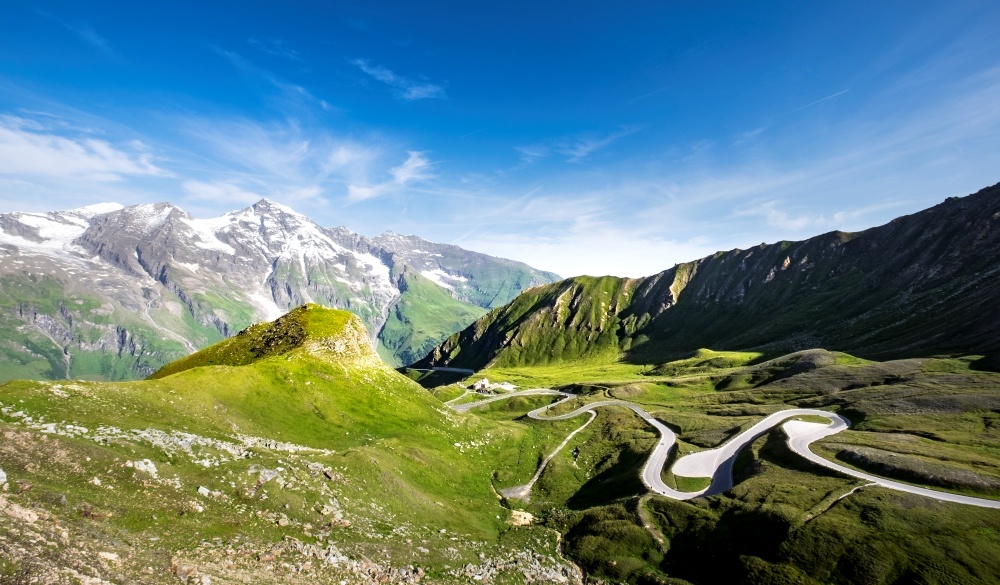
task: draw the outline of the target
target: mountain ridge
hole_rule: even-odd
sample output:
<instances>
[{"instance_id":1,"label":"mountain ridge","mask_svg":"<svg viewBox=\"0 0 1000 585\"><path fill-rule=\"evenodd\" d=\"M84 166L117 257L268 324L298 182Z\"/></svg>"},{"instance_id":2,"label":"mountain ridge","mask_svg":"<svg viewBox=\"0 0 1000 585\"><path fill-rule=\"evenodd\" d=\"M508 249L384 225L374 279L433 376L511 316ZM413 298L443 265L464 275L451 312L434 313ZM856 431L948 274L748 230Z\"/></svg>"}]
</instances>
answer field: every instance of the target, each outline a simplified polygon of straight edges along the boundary
<instances>
[{"instance_id":1,"label":"mountain ridge","mask_svg":"<svg viewBox=\"0 0 1000 585\"><path fill-rule=\"evenodd\" d=\"M227 337L257 321L274 319L293 307L312 302L346 309L361 317L383 357L395 365L420 356L435 342L479 316L474 295L462 296L432 280L417 288L427 294L406 296L410 308L431 304L444 309L429 313L398 307L406 282L426 279L416 270L407 271L400 249L391 250L345 228L325 228L287 207L265 199L250 206L210 219L197 219L175 205L163 202L126 207L116 204L102 204L70 211L41 213L14 212L0 215L0 331L8 338L0 344L0 379L87 377L122 379L146 376L165 363ZM552 277L517 262L512 266L469 251L469 256L510 271L514 283ZM457 255L437 269L466 280L466 290L502 292L491 282L480 282L475 274L460 276L461 255ZM385 322L392 321L392 349L380 342Z\"/></svg>"},{"instance_id":2,"label":"mountain ridge","mask_svg":"<svg viewBox=\"0 0 1000 585\"><path fill-rule=\"evenodd\" d=\"M869 357L978 351L988 353L1000 351L995 332L1000 326L1000 312L988 294L1000 284L1000 183L963 198L950 198L936 206L857 233L835 231L797 242L786 241L717 253L644 278L579 277L532 289L450 338L414 366L421 367L448 366L478 369L489 366L521 366L609 355L635 363L660 363L703 348L778 352L823 347Z\"/></svg>"}]
</instances>

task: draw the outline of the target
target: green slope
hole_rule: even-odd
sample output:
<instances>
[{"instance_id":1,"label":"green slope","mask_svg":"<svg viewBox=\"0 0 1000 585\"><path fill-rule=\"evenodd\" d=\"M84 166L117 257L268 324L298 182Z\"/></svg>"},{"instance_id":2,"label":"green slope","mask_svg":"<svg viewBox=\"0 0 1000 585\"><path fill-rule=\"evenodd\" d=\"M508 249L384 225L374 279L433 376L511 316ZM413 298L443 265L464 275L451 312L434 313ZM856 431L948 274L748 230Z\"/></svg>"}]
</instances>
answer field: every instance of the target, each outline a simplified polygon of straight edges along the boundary
<instances>
[{"instance_id":1,"label":"green slope","mask_svg":"<svg viewBox=\"0 0 1000 585\"><path fill-rule=\"evenodd\" d=\"M565 551L595 579L618 583L766 584L781 583L993 583L1000 573L996 536L1000 522L1000 510L959 505L874 487L814 466L788 450L780 428L763 435L737 457L734 467L736 486L725 494L683 502L642 495L637 478L657 435L630 412L607 408L551 462L524 507L564 534ZM792 406L833 410L851 419L851 429L816 443L813 450L829 459L902 482L1000 500L1000 396L997 392L1000 374L971 369L978 359L904 359L879 363L825 350L807 350L764 361L759 354L703 351L691 358L669 362L654 369L634 365L571 362L519 368L491 368L482 373L492 381L512 381L524 387L559 386L581 393L574 403L619 399L636 403L675 430L679 455L716 447L772 412ZM663 480L683 486L683 479L667 474ZM524 404L512 416L540 405Z\"/></svg>"},{"instance_id":2,"label":"green slope","mask_svg":"<svg viewBox=\"0 0 1000 585\"><path fill-rule=\"evenodd\" d=\"M156 379L194 368L213 365L238 366L248 365L265 358L281 355L301 347L308 342L354 335L353 331L349 333L347 329L349 323L356 328L351 319L351 314L345 311L325 309L316 304L307 304L293 310L273 322L256 324L241 331L235 336L168 364L150 376L149 379Z\"/></svg>"},{"instance_id":3,"label":"green slope","mask_svg":"<svg viewBox=\"0 0 1000 585\"><path fill-rule=\"evenodd\" d=\"M552 531L530 527L507 537L509 511L499 506L491 486L491 474L518 461L530 462L555 444L567 425L534 429L513 422L452 414L435 397L379 360L359 319L349 313L309 305L166 366L151 379L138 382L11 382L0 386L0 467L16 490L3 499L34 510L43 517L26 529L0 513L0 544L13 568L0 563L0 578L17 568L43 575L33 535L67 530L72 542L47 557L49 567L70 567L93 576L85 561L111 550L121 559L114 569L134 582L176 582L177 563L189 565L223 583L232 563L253 576L264 568L258 559L275 553L297 566L310 559L313 568L288 582L366 583L401 566L418 565L432 582L463 583L469 579L448 574L466 563L515 563L510 567L558 567L561 561L536 559L557 554ZM199 543L216 537L241 550L237 555L200 548ZM328 563L308 551L332 546L351 561ZM138 471L134 462L149 459L160 475ZM284 480L262 480L261 470L272 470ZM16 479L32 483L32 490L18 493ZM528 465L512 481L524 481L533 470ZM518 568L513 577L499 582L515 583L524 578Z\"/></svg>"},{"instance_id":4,"label":"green slope","mask_svg":"<svg viewBox=\"0 0 1000 585\"><path fill-rule=\"evenodd\" d=\"M388 363L398 366L412 363L423 357L445 338L462 329L485 313L484 309L455 300L443 289L407 267L399 279L401 296L391 309L388 317L378 336L378 353Z\"/></svg>"},{"instance_id":5,"label":"green slope","mask_svg":"<svg viewBox=\"0 0 1000 585\"><path fill-rule=\"evenodd\" d=\"M859 233L833 232L798 242L785 242L720 253L640 279L578 277L528 290L506 306L492 311L463 331L453 335L415 367L450 366L476 370L488 366L542 365L563 360L595 359L610 361L622 359L635 364L655 364L690 355L699 348L779 354L812 347L824 347L867 357L976 353L1000 354L1000 303L995 302L1000 276L1000 184L964 198L952 198L935 207Z\"/></svg>"},{"instance_id":6,"label":"green slope","mask_svg":"<svg viewBox=\"0 0 1000 585\"><path fill-rule=\"evenodd\" d=\"M179 337L204 345L222 337L214 330L197 323L186 314L179 318L163 308L151 312L150 320L143 319L136 313L54 277L20 274L0 277L0 381L23 378L76 379L131 379L140 371L148 371L189 352L178 338L164 335L169 329Z\"/></svg>"},{"instance_id":7,"label":"green slope","mask_svg":"<svg viewBox=\"0 0 1000 585\"><path fill-rule=\"evenodd\" d=\"M461 416L378 359L359 320L348 313L306 306L166 367L156 379L125 383L11 382L0 386L0 463L10 488L0 494L0 580L20 574L39 582L82 581L68 571L116 582L173 583L210 576L212 583L336 583L407 582L400 569L422 571L421 583L492 583L569 582L559 549L582 565L591 578L618 583L801 583L995 582L1000 572L996 541L1000 512L948 504L869 487L810 466L784 449L780 429L759 438L736 462L737 487L724 494L686 503L644 496L638 473L657 437L641 419L625 409L607 408L551 461L528 501L502 502L535 514L536 524L514 529L495 491L527 482L544 457L587 418L557 422L527 420L523 414L552 400L545 397L516 398ZM637 403L676 430L680 454L715 447L770 412L793 405L834 410L852 419L852 429L815 444L818 454L905 481L1000 499L1000 403L996 391L1000 374L972 370L977 358L873 362L817 349L763 361L759 354L707 351L654 368L589 360L490 370L490 379L514 379L523 386L566 385L580 391L579 401L622 399ZM592 279L593 290L623 299L628 290L602 288L603 279ZM582 332L601 321L569 319ZM440 389L440 396L454 399L460 391ZM145 471L147 458L159 471Z\"/></svg>"}]
</instances>

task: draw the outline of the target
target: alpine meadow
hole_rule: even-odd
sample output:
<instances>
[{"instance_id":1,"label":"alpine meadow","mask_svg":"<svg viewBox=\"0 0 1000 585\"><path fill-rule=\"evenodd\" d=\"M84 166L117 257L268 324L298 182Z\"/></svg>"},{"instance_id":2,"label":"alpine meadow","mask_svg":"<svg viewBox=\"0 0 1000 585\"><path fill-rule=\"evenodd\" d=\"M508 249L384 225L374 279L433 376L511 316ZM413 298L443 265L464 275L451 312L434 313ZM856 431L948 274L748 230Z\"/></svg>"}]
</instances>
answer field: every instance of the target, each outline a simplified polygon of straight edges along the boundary
<instances>
[{"instance_id":1,"label":"alpine meadow","mask_svg":"<svg viewBox=\"0 0 1000 585\"><path fill-rule=\"evenodd\" d=\"M0 17L0 585L470 584L659 585L989 585L1000 582L1000 182L1000 8L987 2L802 5L636 3L270 2L83 4L60 0L15 0Z\"/></svg>"}]
</instances>

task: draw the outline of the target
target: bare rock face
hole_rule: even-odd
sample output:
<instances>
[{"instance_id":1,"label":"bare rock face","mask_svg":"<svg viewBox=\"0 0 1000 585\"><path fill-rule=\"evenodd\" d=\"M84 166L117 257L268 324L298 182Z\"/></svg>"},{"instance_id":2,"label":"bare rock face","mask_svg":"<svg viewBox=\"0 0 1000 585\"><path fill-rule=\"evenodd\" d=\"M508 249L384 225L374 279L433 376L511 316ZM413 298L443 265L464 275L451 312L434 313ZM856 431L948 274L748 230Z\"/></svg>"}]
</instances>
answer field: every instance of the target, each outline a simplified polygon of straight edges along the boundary
<instances>
[{"instance_id":1,"label":"bare rock face","mask_svg":"<svg viewBox=\"0 0 1000 585\"><path fill-rule=\"evenodd\" d=\"M274 319L294 307L308 303L350 310L362 320L372 343L401 297L401 275L408 268L403 255L418 255L401 244L390 249L345 228L326 228L282 205L264 200L246 208L209 220L198 219L168 202L127 207L109 204L51 213L8 213L0 216L0 293L11 301L0 309L0 381L20 377L58 378L96 376L117 379L144 377L163 364L236 333L255 322ZM439 264L457 275L464 259L459 248L454 248L453 259ZM495 297L494 283L472 279L468 285ZM517 263L478 255L501 267ZM442 280L440 287L456 298L464 298Z\"/></svg>"}]
</instances>

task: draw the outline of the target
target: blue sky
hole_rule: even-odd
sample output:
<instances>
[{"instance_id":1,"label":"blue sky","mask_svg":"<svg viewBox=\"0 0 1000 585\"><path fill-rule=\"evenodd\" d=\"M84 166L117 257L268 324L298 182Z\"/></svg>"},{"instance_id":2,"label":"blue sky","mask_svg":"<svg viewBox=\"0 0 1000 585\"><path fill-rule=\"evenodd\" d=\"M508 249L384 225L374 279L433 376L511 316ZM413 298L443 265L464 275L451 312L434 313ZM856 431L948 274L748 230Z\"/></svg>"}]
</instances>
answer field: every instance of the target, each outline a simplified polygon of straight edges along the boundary
<instances>
[{"instance_id":1,"label":"blue sky","mask_svg":"<svg viewBox=\"0 0 1000 585\"><path fill-rule=\"evenodd\" d=\"M409 2L32 2L7 0L0 13L0 211L65 209L109 200L129 204L169 200L199 217L216 216L266 197L291 206L327 226L343 225L369 236L389 229L523 261L562 274L647 275L720 250L872 226L1000 181L1000 5L994 2Z\"/></svg>"}]
</instances>

